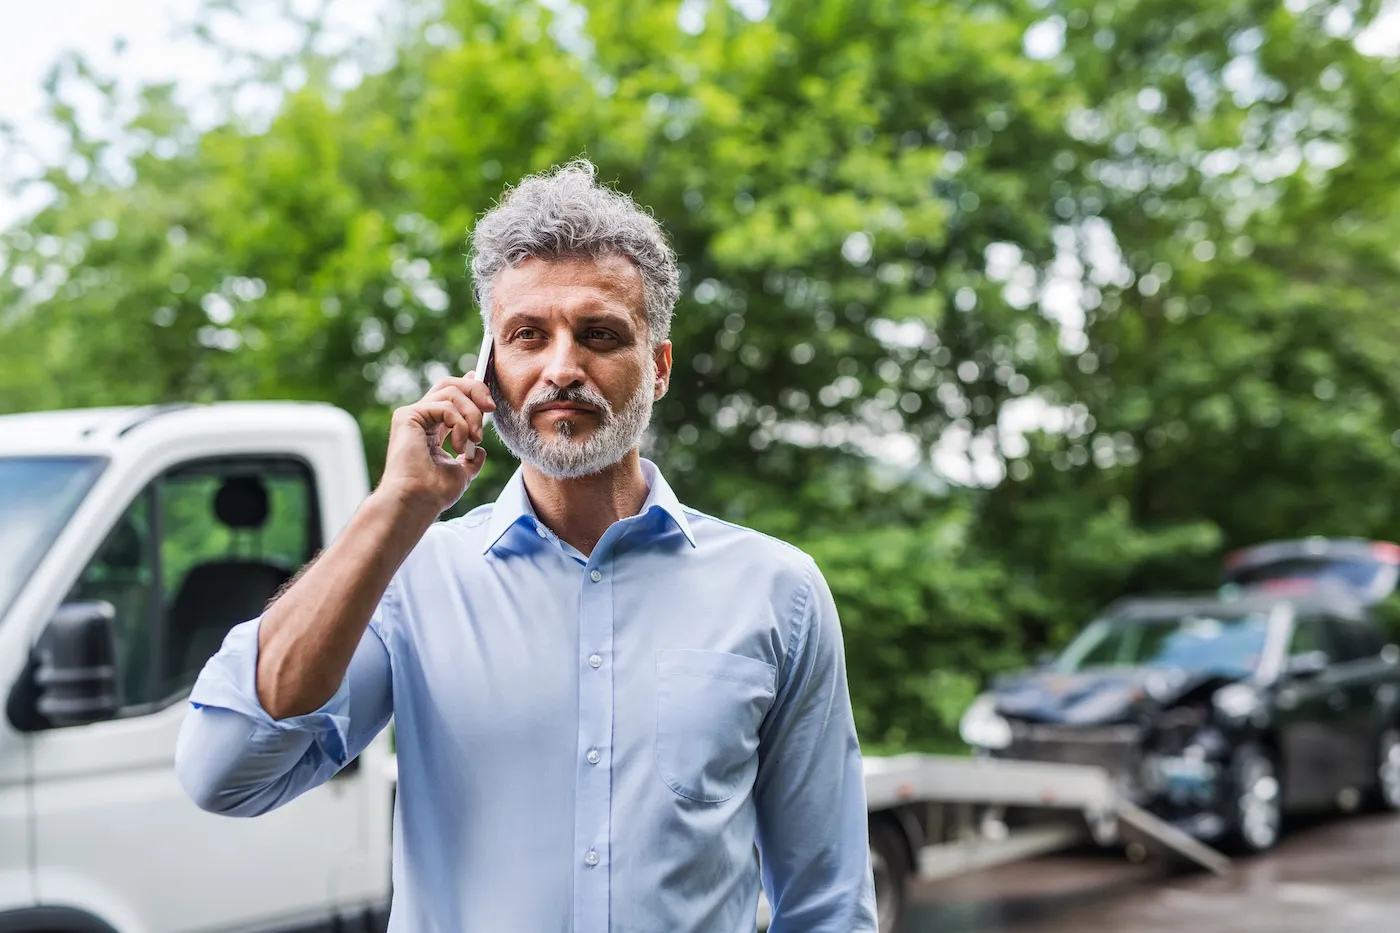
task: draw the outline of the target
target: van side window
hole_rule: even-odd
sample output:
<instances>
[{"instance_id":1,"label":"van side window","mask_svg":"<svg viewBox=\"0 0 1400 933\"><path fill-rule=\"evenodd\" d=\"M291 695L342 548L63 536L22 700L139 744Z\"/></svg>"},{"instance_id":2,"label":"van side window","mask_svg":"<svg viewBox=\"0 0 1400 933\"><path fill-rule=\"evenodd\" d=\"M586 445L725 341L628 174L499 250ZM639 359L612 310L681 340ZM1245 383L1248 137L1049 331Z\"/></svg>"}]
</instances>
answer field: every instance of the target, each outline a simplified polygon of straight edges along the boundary
<instances>
[{"instance_id":1,"label":"van side window","mask_svg":"<svg viewBox=\"0 0 1400 933\"><path fill-rule=\"evenodd\" d=\"M70 599L105 599L117 607L118 662L124 712L131 714L151 705L164 705L187 694L208 658L217 651L230 628L255 617L320 547L319 513L310 469L292 458L208 459L180 465L156 480L137 498L84 572Z\"/></svg>"},{"instance_id":2,"label":"van side window","mask_svg":"<svg viewBox=\"0 0 1400 933\"><path fill-rule=\"evenodd\" d=\"M319 543L315 530L314 495L309 471L285 460L259 463L251 470L246 464L210 463L188 465L166 476L161 495L162 540L161 559L167 623L161 652L161 695L168 696L189 690L206 660L217 651L230 627L259 615L278 591L309 558Z\"/></svg>"}]
</instances>

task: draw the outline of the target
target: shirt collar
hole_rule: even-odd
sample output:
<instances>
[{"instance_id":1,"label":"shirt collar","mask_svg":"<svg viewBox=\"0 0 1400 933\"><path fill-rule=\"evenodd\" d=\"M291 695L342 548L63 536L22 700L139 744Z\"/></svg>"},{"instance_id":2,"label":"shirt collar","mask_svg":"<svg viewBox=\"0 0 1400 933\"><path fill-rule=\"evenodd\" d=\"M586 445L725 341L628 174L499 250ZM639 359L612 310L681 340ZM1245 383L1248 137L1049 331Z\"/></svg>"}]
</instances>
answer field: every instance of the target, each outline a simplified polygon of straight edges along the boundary
<instances>
[{"instance_id":1,"label":"shirt collar","mask_svg":"<svg viewBox=\"0 0 1400 933\"><path fill-rule=\"evenodd\" d=\"M682 505L657 466L649 460L641 458L641 470L650 490L648 497L641 510L641 514L646 514L653 509L658 509L671 519L693 548L697 545Z\"/></svg>"},{"instance_id":2,"label":"shirt collar","mask_svg":"<svg viewBox=\"0 0 1400 933\"><path fill-rule=\"evenodd\" d=\"M536 521L537 517L529 500L524 481L524 467L517 469L496 500L490 517L483 554L492 550L509 529L522 520ZM655 509L666 515L693 547L697 545L682 505L658 468L652 461L641 458L641 471L650 491L640 513L644 515Z\"/></svg>"},{"instance_id":3,"label":"shirt collar","mask_svg":"<svg viewBox=\"0 0 1400 933\"><path fill-rule=\"evenodd\" d=\"M489 552L515 523L528 519L534 521L536 517L525 489L523 466L517 469L496 500L489 521L487 535L483 553Z\"/></svg>"}]
</instances>

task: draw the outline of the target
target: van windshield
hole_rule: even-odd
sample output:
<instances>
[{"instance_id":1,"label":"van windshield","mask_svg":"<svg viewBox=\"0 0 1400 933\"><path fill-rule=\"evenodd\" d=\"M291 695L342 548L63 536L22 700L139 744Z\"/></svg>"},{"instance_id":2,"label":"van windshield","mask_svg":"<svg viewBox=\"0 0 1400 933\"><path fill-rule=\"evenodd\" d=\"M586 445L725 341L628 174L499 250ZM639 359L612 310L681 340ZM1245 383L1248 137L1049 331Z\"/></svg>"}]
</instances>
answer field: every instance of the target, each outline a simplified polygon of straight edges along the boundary
<instances>
[{"instance_id":1,"label":"van windshield","mask_svg":"<svg viewBox=\"0 0 1400 933\"><path fill-rule=\"evenodd\" d=\"M95 458L58 457L2 457L0 461L0 622L4 618L21 587L26 582L102 471L106 461Z\"/></svg>"}]
</instances>

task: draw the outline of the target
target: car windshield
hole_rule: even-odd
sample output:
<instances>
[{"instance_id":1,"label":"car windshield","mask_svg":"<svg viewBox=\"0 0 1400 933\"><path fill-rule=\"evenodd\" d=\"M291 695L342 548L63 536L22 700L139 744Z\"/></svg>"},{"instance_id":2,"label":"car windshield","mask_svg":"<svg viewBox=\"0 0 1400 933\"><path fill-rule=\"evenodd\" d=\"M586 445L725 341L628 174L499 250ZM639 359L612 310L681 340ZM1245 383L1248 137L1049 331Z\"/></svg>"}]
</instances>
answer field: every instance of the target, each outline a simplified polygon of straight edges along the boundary
<instances>
[{"instance_id":1,"label":"car windshield","mask_svg":"<svg viewBox=\"0 0 1400 933\"><path fill-rule=\"evenodd\" d=\"M1100 619L1088 626L1060 655L1055 666L1063 672L1076 672L1087 668L1122 666L1181 669L1196 673L1217 673L1227 676L1246 676L1257 668L1265 647L1268 629L1268 617L1262 613L1230 615L1205 613L1154 619Z\"/></svg>"},{"instance_id":2,"label":"car windshield","mask_svg":"<svg viewBox=\"0 0 1400 933\"><path fill-rule=\"evenodd\" d=\"M95 458L15 457L0 459L0 621L4 617L23 584L33 572L102 470L103 461Z\"/></svg>"}]
</instances>

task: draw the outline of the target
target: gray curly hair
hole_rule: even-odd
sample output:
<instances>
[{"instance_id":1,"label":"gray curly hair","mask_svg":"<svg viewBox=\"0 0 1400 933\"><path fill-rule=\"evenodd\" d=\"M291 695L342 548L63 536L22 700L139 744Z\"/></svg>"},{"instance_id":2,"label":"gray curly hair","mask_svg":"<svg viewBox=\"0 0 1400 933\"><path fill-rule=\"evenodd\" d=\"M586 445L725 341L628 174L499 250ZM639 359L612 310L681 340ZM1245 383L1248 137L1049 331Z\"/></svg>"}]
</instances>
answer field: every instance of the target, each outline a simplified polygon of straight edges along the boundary
<instances>
[{"instance_id":1,"label":"gray curly hair","mask_svg":"<svg viewBox=\"0 0 1400 933\"><path fill-rule=\"evenodd\" d=\"M541 174L526 177L477 222L469 237L469 266L484 325L490 327L492 281L504 268L517 266L528 259L598 258L605 255L620 255L634 262L642 276L646 312L651 344L657 346L668 338L672 315L680 293L676 258L657 221L630 198L596 183L597 168L589 161L580 158Z\"/></svg>"}]
</instances>

